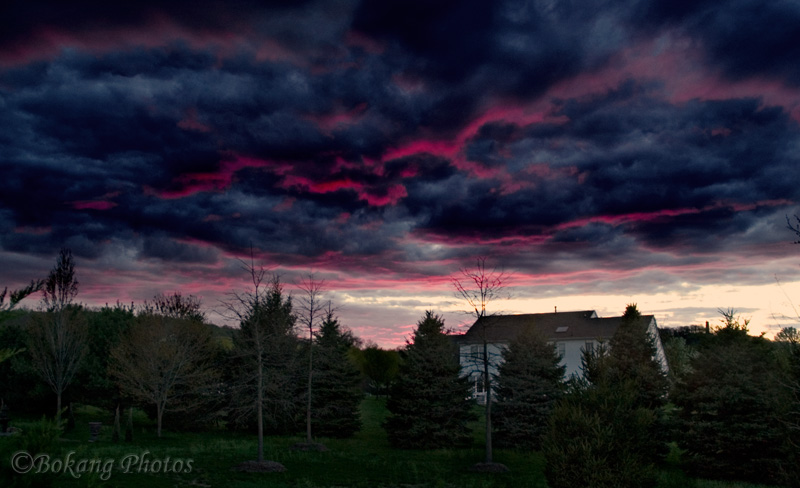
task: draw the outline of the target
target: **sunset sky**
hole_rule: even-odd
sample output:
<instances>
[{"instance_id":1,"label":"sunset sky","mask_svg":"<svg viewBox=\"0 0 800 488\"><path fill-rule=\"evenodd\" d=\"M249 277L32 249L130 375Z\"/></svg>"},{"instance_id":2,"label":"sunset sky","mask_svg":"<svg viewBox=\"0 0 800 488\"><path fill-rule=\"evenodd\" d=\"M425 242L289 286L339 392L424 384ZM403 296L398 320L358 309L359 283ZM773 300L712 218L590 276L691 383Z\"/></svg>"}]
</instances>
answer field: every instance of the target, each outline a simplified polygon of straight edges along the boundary
<instances>
[{"instance_id":1,"label":"sunset sky","mask_svg":"<svg viewBox=\"0 0 800 488\"><path fill-rule=\"evenodd\" d=\"M525 313L592 309L602 316L620 315L631 301L665 327L719 321L718 308L734 307L752 320L751 330L771 334L784 326L797 325L800 302L800 248L785 221L800 211L800 6L795 1L400 1L12 1L0 5L0 290L45 277L63 246L75 254L81 302L91 305L142 300L174 290L202 297L211 321L225 323L213 310L227 293L248 289L239 261L254 250L257 261L281 273L289 291L298 277L313 270L326 284L343 323L363 338L387 346L401 345L426 308L442 313L451 328L468 322L449 279L480 256L514 274L508 288L515 298L492 304L492 312ZM23 303L37 307L38 296Z\"/></svg>"}]
</instances>

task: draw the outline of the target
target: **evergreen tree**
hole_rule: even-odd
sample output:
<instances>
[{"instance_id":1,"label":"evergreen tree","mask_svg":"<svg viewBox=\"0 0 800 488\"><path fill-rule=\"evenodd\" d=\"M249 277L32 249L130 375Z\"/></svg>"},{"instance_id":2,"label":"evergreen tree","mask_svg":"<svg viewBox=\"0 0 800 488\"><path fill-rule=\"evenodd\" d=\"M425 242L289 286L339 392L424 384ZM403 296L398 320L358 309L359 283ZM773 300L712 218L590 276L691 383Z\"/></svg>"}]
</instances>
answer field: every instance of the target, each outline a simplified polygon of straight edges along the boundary
<instances>
[{"instance_id":1,"label":"evergreen tree","mask_svg":"<svg viewBox=\"0 0 800 488\"><path fill-rule=\"evenodd\" d=\"M631 382L613 384L607 381L592 384L582 378L571 381L567 392L553 409L548 428L543 440L543 453L546 461L545 472L548 484L552 488L590 487L595 488L637 488L655 485L654 469L650 455L641 447L647 444L655 419L653 411L636 405L637 392Z\"/></svg>"},{"instance_id":2,"label":"evergreen tree","mask_svg":"<svg viewBox=\"0 0 800 488\"><path fill-rule=\"evenodd\" d=\"M419 323L411 341L401 353L402 363L398 376L391 387L387 405L390 415L384 425L392 445L403 448L423 448L461 447L470 444L473 435L466 424L475 417L471 412L472 403L470 399L471 385L467 377L461 377L456 348L444 332L444 324L441 318L428 310Z\"/></svg>"},{"instance_id":3,"label":"evergreen tree","mask_svg":"<svg viewBox=\"0 0 800 488\"><path fill-rule=\"evenodd\" d=\"M355 344L355 339L349 331L343 330L338 320L329 309L318 331L315 345L317 349L315 371L313 378L312 419L315 433L322 436L343 438L351 436L361 428L360 405L363 395L361 388L361 375L359 369L350 357L350 350Z\"/></svg>"},{"instance_id":4,"label":"evergreen tree","mask_svg":"<svg viewBox=\"0 0 800 488\"><path fill-rule=\"evenodd\" d=\"M497 446L531 449L539 449L542 435L546 430L549 416L552 408L564 391L563 379L565 366L560 365L560 358L553 344L548 344L545 338L530 329L517 336L503 353L503 362L499 367L496 381L495 430Z\"/></svg>"},{"instance_id":5,"label":"evergreen tree","mask_svg":"<svg viewBox=\"0 0 800 488\"><path fill-rule=\"evenodd\" d=\"M295 332L296 317L293 313L291 297L284 296L282 283L277 275L273 275L270 282L264 287L264 271L251 264L247 269L251 274L254 285L252 291L239 294L232 294L233 298L227 305L232 317L240 319L240 328L233 337L234 347L231 360L231 368L237 372L232 379L236 381L230 392L231 398L232 418L228 425L232 428L257 429L259 436L259 450L258 461L263 461L263 433L292 433L298 431L302 420L302 368L299 363L300 350Z\"/></svg>"},{"instance_id":6,"label":"evergreen tree","mask_svg":"<svg viewBox=\"0 0 800 488\"><path fill-rule=\"evenodd\" d=\"M667 384L667 376L656 359L656 349L654 338L648 333L648 321L643 319L635 304L628 304L617 329L611 340L607 366L608 379L613 382L632 381L638 393L637 403L647 408L656 409L663 407L666 402Z\"/></svg>"},{"instance_id":7,"label":"evergreen tree","mask_svg":"<svg viewBox=\"0 0 800 488\"><path fill-rule=\"evenodd\" d=\"M711 340L701 347L691 365L692 371L674 388L673 401L678 408L679 446L687 451L684 456L692 473L704 477L769 482L778 482L785 469L783 407L790 404L786 390L780 384L772 345L765 339L748 335L746 328L726 325L714 333Z\"/></svg>"},{"instance_id":8,"label":"evergreen tree","mask_svg":"<svg viewBox=\"0 0 800 488\"><path fill-rule=\"evenodd\" d=\"M594 351L584 351L583 360L584 378L573 381L568 395L555 408L544 442L548 483L553 487L581 486L604 487L627 487L650 486L654 485L654 464L666 451L664 411L667 382L665 374L654 357L656 352L654 340L647 331L648 323L642 317L635 305L628 305L608 349L603 344Z\"/></svg>"}]
</instances>

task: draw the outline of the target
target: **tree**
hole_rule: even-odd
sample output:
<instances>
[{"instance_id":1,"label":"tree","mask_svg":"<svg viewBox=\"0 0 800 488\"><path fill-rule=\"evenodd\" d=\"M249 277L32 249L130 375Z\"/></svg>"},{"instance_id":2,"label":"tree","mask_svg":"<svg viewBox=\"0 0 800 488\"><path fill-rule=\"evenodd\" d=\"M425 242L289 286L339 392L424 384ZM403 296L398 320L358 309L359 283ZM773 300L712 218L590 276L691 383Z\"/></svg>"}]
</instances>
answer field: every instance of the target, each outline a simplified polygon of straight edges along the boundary
<instances>
[{"instance_id":1,"label":"tree","mask_svg":"<svg viewBox=\"0 0 800 488\"><path fill-rule=\"evenodd\" d=\"M23 288L9 292L6 286L0 294L0 322L2 322L16 306L21 300L34 293L40 291L44 283L43 280L31 281L30 284ZM24 348L4 348L0 350L0 363L4 362L12 357L25 351ZM8 297L8 302L5 301Z\"/></svg>"},{"instance_id":2,"label":"tree","mask_svg":"<svg viewBox=\"0 0 800 488\"><path fill-rule=\"evenodd\" d=\"M313 416L317 433L324 436L344 438L351 436L361 428L360 405L364 395L360 387L361 378L360 371L350 356L350 351L355 347L356 339L350 331L344 330L330 308L326 313L316 336L317 362L314 378L314 389Z\"/></svg>"},{"instance_id":3,"label":"tree","mask_svg":"<svg viewBox=\"0 0 800 488\"><path fill-rule=\"evenodd\" d=\"M368 380L367 390L379 395L387 393L390 386L397 376L399 370L400 360L400 356L397 350L390 350L382 349L373 343L360 351L359 357L361 370Z\"/></svg>"},{"instance_id":4,"label":"tree","mask_svg":"<svg viewBox=\"0 0 800 488\"><path fill-rule=\"evenodd\" d=\"M573 380L568 393L555 409L544 443L544 450L547 463L546 473L550 486L636 487L654 485L654 464L666 451L664 411L667 384L666 375L655 358L656 350L654 340L648 330L649 321L643 319L635 304L630 304L626 308L619 325L608 346L602 344L593 350L584 350L582 359L583 367L583 378Z\"/></svg>"},{"instance_id":5,"label":"tree","mask_svg":"<svg viewBox=\"0 0 800 488\"><path fill-rule=\"evenodd\" d=\"M206 319L205 314L202 310L202 301L197 297L190 295L184 297L179 291L175 291L172 295L166 295L162 293L155 295L152 302L146 302L142 308L142 313L160 315L166 317L181 319L203 323Z\"/></svg>"},{"instance_id":6,"label":"tree","mask_svg":"<svg viewBox=\"0 0 800 488\"><path fill-rule=\"evenodd\" d=\"M402 362L397 378L391 387L387 405L390 415L384 424L391 444L401 448L420 448L425 449L467 446L471 441L471 433L466 424L475 418L471 412L472 403L469 399L471 388L469 379L460 375L460 367L455 346L445 334L443 319L428 310L414 332L412 340L401 353Z\"/></svg>"},{"instance_id":7,"label":"tree","mask_svg":"<svg viewBox=\"0 0 800 488\"><path fill-rule=\"evenodd\" d=\"M87 350L81 365L76 375L72 392L72 397L83 403L103 408L113 412L121 400L119 388L115 379L109 375L110 354L112 349L121 342L136 321L135 310L133 304L127 306L117 303L112 306L106 305L96 310L84 311L87 323Z\"/></svg>"},{"instance_id":8,"label":"tree","mask_svg":"<svg viewBox=\"0 0 800 488\"><path fill-rule=\"evenodd\" d=\"M227 302L223 303L226 317L239 320L240 329L234 336L234 354L238 362L239 380L235 386L234 399L240 399L235 406L240 417L255 414L258 442L256 463L264 463L264 422L267 396L273 392L277 401L281 400L291 386L291 378L286 375L287 361L291 362L295 352L296 339L293 334L296 318L292 312L291 297L283 298L283 286L278 275L273 274L269 283L265 283L267 271L262 267L256 267L252 258L250 263L242 262L243 268L249 274L252 287L248 292L232 292Z\"/></svg>"},{"instance_id":9,"label":"tree","mask_svg":"<svg viewBox=\"0 0 800 488\"><path fill-rule=\"evenodd\" d=\"M648 453L641 450L651 432L655 419L651 410L636 406L636 391L631 382L614 385L606 381L592 384L584 379L572 379L568 390L553 410L543 442L543 452L545 459L545 474L549 487L556 488L589 487L596 488L638 488L644 486L655 486L654 469Z\"/></svg>"},{"instance_id":10,"label":"tree","mask_svg":"<svg viewBox=\"0 0 800 488\"><path fill-rule=\"evenodd\" d=\"M168 406L179 409L181 396L188 395L205 388L215 380L216 372L211 368L209 359L213 353L211 332L208 326L201 323L157 315L146 314L140 317L122 341L111 350L111 373L118 381L123 391L132 396L151 403L156 406L157 424L157 436L161 437L163 415Z\"/></svg>"},{"instance_id":11,"label":"tree","mask_svg":"<svg viewBox=\"0 0 800 488\"><path fill-rule=\"evenodd\" d=\"M20 289L9 292L7 286L0 294L0 313L11 311L13 309L19 304L19 302L28 296L41 290L44 284L44 280L33 280L30 284ZM6 298L8 298L8 302L6 302Z\"/></svg>"},{"instance_id":12,"label":"tree","mask_svg":"<svg viewBox=\"0 0 800 488\"><path fill-rule=\"evenodd\" d=\"M456 296L466 301L470 309L470 313L474 315L477 321L487 316L487 307L494 300L503 297L505 288L510 276L503 270L496 268L488 269L486 265L486 257L478 257L474 268L462 268L460 272L461 276L452 278L452 282L456 290ZM492 431L492 380L490 372L494 359L489 354L487 329L487 321L482 321L483 326L481 330L482 340L482 355L478 359L482 364L483 369L484 389L486 393L485 429L485 455L484 464L493 464Z\"/></svg>"},{"instance_id":13,"label":"tree","mask_svg":"<svg viewBox=\"0 0 800 488\"><path fill-rule=\"evenodd\" d=\"M71 251L67 249L61 249L55 266L50 272L43 286L43 301L45 313L34 317L30 333L30 351L34 366L39 374L57 395L56 419L60 421L63 393L70 384L79 367L86 350L86 323L81 308L72 304L78 290L78 282L75 278L74 263Z\"/></svg>"},{"instance_id":14,"label":"tree","mask_svg":"<svg viewBox=\"0 0 800 488\"><path fill-rule=\"evenodd\" d=\"M638 393L638 405L651 409L661 409L665 404L668 384L666 374L656 358L655 338L648 331L649 322L643 319L641 314L635 304L628 304L619 325L610 342L610 350L608 356L607 373L611 382L632 381Z\"/></svg>"},{"instance_id":15,"label":"tree","mask_svg":"<svg viewBox=\"0 0 800 488\"><path fill-rule=\"evenodd\" d=\"M565 366L560 365L560 358L553 344L548 344L545 338L532 329L528 329L511 341L503 354L503 361L499 368L496 380L497 400L495 411L497 446L538 450L552 409L565 390L563 379Z\"/></svg>"},{"instance_id":16,"label":"tree","mask_svg":"<svg viewBox=\"0 0 800 488\"><path fill-rule=\"evenodd\" d=\"M774 339L775 341L787 344L796 345L800 344L800 332L794 327L784 327L776 334Z\"/></svg>"},{"instance_id":17,"label":"tree","mask_svg":"<svg viewBox=\"0 0 800 488\"><path fill-rule=\"evenodd\" d=\"M297 311L298 319L308 331L308 359L306 405L306 445L312 445L312 408L313 402L312 391L314 367L313 368L314 333L323 316L322 294L325 286L324 280L317 280L312 273L300 281L299 287L302 292L298 301Z\"/></svg>"},{"instance_id":18,"label":"tree","mask_svg":"<svg viewBox=\"0 0 800 488\"><path fill-rule=\"evenodd\" d=\"M724 327L719 328L699 349L697 357L692 360L690 373L674 387L672 400L677 407L680 447L686 450L684 456L691 472L697 476L768 482L776 482L783 469L783 447L784 433L782 406L788 405L787 391L780 385L776 361L772 345L765 338L749 336L735 320L730 320L731 314L723 314Z\"/></svg>"},{"instance_id":19,"label":"tree","mask_svg":"<svg viewBox=\"0 0 800 488\"><path fill-rule=\"evenodd\" d=\"M75 277L74 263L71 250L62 247L59 253L56 265L50 272L44 283L43 294L43 302L47 311L59 311L64 309L71 305L78 292L78 287L79 283Z\"/></svg>"},{"instance_id":20,"label":"tree","mask_svg":"<svg viewBox=\"0 0 800 488\"><path fill-rule=\"evenodd\" d=\"M776 356L781 366L779 378L779 382L782 389L787 395L782 421L786 434L787 446L786 478L795 481L794 486L796 486L800 477L800 338L795 327L784 327L775 337Z\"/></svg>"}]
</instances>

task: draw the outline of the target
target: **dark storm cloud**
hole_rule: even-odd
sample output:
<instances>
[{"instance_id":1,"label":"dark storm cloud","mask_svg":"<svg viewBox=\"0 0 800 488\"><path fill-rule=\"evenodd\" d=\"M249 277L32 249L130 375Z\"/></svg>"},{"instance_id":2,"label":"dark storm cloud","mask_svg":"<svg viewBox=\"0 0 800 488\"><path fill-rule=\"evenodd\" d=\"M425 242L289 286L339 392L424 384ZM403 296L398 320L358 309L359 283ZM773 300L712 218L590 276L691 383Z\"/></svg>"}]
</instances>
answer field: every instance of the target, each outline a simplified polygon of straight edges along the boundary
<instances>
[{"instance_id":1,"label":"dark storm cloud","mask_svg":"<svg viewBox=\"0 0 800 488\"><path fill-rule=\"evenodd\" d=\"M490 176L484 179L452 178L432 187L411 185L405 204L413 214L426 217L423 227L434 234L492 238L522 234L551 236L557 241L583 239L594 244L602 244L602 234L594 234L591 229L558 231L559 225L592 217L621 229L648 245L659 247L679 246L708 251L718 248L723 241L712 236L728 235L750 227L775 205L782 206L800 197L792 178L799 162L795 150L799 127L781 107L764 106L756 99L692 102L678 107L658 98L657 94L626 84L606 95L562 102L557 113L568 118L555 132L534 126L525 136L515 135L504 158L507 169L515 183L527 182L531 185L506 193L498 190L504 180ZM493 155L492 145L506 138L511 131L483 130L470 143L470 151ZM515 160L534 161L541 157L552 168L571 168L559 174L527 174Z\"/></svg>"},{"instance_id":2,"label":"dark storm cloud","mask_svg":"<svg viewBox=\"0 0 800 488\"><path fill-rule=\"evenodd\" d=\"M410 1L364 2L355 15L354 29L389 43L399 60L406 54L413 59L405 68L421 75L452 84L479 82L482 87L499 94L524 96L540 93L554 82L584 69L598 65L625 40L625 27L617 24L615 17L587 8L585 4L516 1L490 2L477 0L440 2Z\"/></svg>"},{"instance_id":3,"label":"dark storm cloud","mask_svg":"<svg viewBox=\"0 0 800 488\"><path fill-rule=\"evenodd\" d=\"M796 62L800 54L800 31L796 28L800 20L800 5L791 1L763 2L752 0L702 1L680 1L659 0L643 3L641 12L646 12L649 26L661 26L665 24L678 27L699 41L709 63L721 66L729 77L737 79L759 76L777 77L794 86L800 85L800 65Z\"/></svg>"},{"instance_id":4,"label":"dark storm cloud","mask_svg":"<svg viewBox=\"0 0 800 488\"><path fill-rule=\"evenodd\" d=\"M216 263L217 253L195 243L237 254L253 246L292 265L368 255L397 270L417 262L462 258L486 250L485 243L501 242L501 252L516 256L534 243L563 265L581 255L592 265L611 262L622 270L637 266L631 256L662 265L641 248L713 252L728 244L714 237L743 231L800 197L790 175L796 174L798 127L786 108L748 97L672 102L660 81L631 79L587 94L551 96L547 91L581 73L601 73L630 44L672 28L700 41L699 48L735 78L751 74L796 79L792 35L785 27L795 14L784 4L769 5L753 17L759 27L770 21L778 27L737 50L738 39L725 26L743 26L748 19L732 8L714 14L709 3L637 3L591 9L581 2L458 2L270 3L241 1L188 4L78 2L65 12L56 2L12 4L0 45L20 54L0 67L0 155L3 249L47 253L68 242L81 256L99 256L104 242L130 242L138 256L167 261ZM66 38L63 49L36 55L50 28ZM503 110L537 105L542 117L507 116ZM434 251L408 237L465 247ZM529 266L555 270L545 257ZM100 42L100 33L127 32ZM744 244L759 242L760 236L748 235ZM128 37L135 31L148 39Z\"/></svg>"}]
</instances>

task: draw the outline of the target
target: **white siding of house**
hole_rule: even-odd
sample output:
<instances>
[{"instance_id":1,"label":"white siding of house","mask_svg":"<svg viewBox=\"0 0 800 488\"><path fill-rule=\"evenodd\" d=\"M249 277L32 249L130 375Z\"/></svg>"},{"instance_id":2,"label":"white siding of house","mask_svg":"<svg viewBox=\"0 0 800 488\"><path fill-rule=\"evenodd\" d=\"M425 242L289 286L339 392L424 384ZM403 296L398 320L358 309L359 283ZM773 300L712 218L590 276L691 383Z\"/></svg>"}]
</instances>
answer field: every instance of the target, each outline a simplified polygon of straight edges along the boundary
<instances>
[{"instance_id":1,"label":"white siding of house","mask_svg":"<svg viewBox=\"0 0 800 488\"><path fill-rule=\"evenodd\" d=\"M473 396L482 404L485 400L485 394L479 391L479 380L483 372L483 364L481 352L483 347L481 344L462 344L460 348L460 361L463 375L469 375L473 382ZM558 350L563 345L564 354L560 363L566 366L565 379L575 374L581 375L581 364L582 352L588 341L592 342L595 348L599 345L599 341L575 340L553 341ZM502 361L502 351L507 347L507 343L489 343L487 348L490 360L489 370L493 379L497 373L497 368Z\"/></svg>"}]
</instances>

